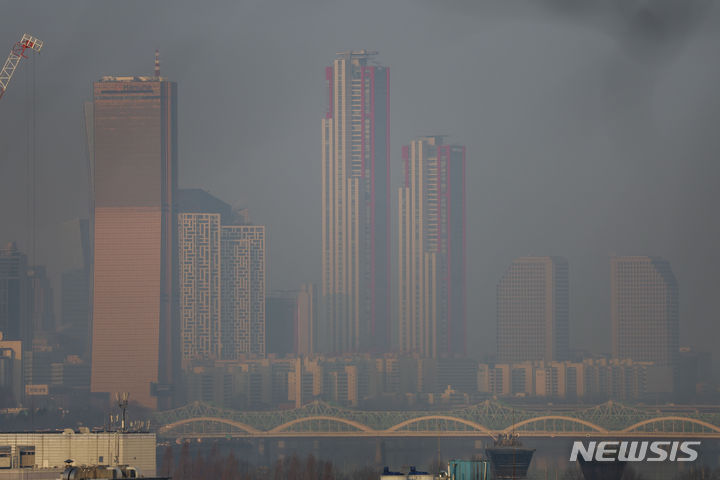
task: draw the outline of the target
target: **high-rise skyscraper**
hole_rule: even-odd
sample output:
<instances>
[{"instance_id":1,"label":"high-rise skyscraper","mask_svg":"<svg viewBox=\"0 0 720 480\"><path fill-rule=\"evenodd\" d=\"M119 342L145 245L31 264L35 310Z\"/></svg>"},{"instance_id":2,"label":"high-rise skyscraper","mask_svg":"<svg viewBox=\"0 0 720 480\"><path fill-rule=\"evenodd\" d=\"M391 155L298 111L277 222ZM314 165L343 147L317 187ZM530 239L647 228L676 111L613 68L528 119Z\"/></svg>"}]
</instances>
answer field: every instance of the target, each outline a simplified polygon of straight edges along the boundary
<instances>
[{"instance_id":1,"label":"high-rise skyscraper","mask_svg":"<svg viewBox=\"0 0 720 480\"><path fill-rule=\"evenodd\" d=\"M183 368L189 366L195 361L220 360L235 360L242 354L265 355L265 262L264 227L249 225L222 225L220 213L180 213L178 222L179 282L179 310L181 334L181 356Z\"/></svg>"},{"instance_id":2,"label":"high-rise skyscraper","mask_svg":"<svg viewBox=\"0 0 720 480\"><path fill-rule=\"evenodd\" d=\"M676 366L679 347L679 318L678 285L669 262L659 257L637 256L611 258L611 308L613 357L623 359L627 358L639 361L650 361L662 366Z\"/></svg>"},{"instance_id":3,"label":"high-rise skyscraper","mask_svg":"<svg viewBox=\"0 0 720 480\"><path fill-rule=\"evenodd\" d=\"M497 345L499 362L517 362L539 360L549 361L566 359L568 355L569 341L569 286L568 263L563 257L523 257L514 260L497 286Z\"/></svg>"},{"instance_id":4,"label":"high-rise skyscraper","mask_svg":"<svg viewBox=\"0 0 720 480\"><path fill-rule=\"evenodd\" d=\"M94 167L94 253L92 363L91 391L101 393L130 392L130 399L150 408L168 407L174 354L172 320L174 266L173 251L176 228L173 212L173 198L177 184L177 85L156 73L153 77L129 76L107 76L94 83L93 117L91 126Z\"/></svg>"},{"instance_id":5,"label":"high-rise skyscraper","mask_svg":"<svg viewBox=\"0 0 720 480\"><path fill-rule=\"evenodd\" d=\"M403 148L404 184L398 191L399 232L398 239L398 344L400 351L417 353L429 357L465 353L466 322L465 315L466 296L465 191L465 146L444 145L442 136L429 136L415 140Z\"/></svg>"},{"instance_id":6,"label":"high-rise skyscraper","mask_svg":"<svg viewBox=\"0 0 720 480\"><path fill-rule=\"evenodd\" d=\"M221 275L221 319L222 359L236 359L240 354L248 353L263 356L266 351L265 326L265 227L253 225L233 225L221 227L221 256L222 260Z\"/></svg>"},{"instance_id":7,"label":"high-rise skyscraper","mask_svg":"<svg viewBox=\"0 0 720 480\"><path fill-rule=\"evenodd\" d=\"M221 359L221 339L220 322L221 302L221 250L220 246L221 228L221 215L213 213L178 213L179 291L179 309L181 333L181 357L183 369L194 361L217 360Z\"/></svg>"},{"instance_id":8,"label":"high-rise skyscraper","mask_svg":"<svg viewBox=\"0 0 720 480\"><path fill-rule=\"evenodd\" d=\"M327 113L322 122L322 313L324 338L320 340L322 350L332 352L363 351L386 351L389 345L390 290L389 279L389 69L371 62L376 52L361 50L338 53L332 65L326 69L329 104Z\"/></svg>"},{"instance_id":9,"label":"high-rise skyscraper","mask_svg":"<svg viewBox=\"0 0 720 480\"><path fill-rule=\"evenodd\" d=\"M183 189L178 191L178 274L178 297L181 338L181 359L183 367L191 366L195 361L222 360L233 360L244 354L265 355L265 259L264 226L244 225L248 219L245 211L233 211L229 205L199 189Z\"/></svg>"},{"instance_id":10,"label":"high-rise skyscraper","mask_svg":"<svg viewBox=\"0 0 720 480\"><path fill-rule=\"evenodd\" d=\"M30 302L31 294L28 273L27 256L19 251L14 243L9 243L5 248L0 248L0 330L5 340L21 341L25 342L24 348L31 346L32 338L32 324L30 312Z\"/></svg>"}]
</instances>

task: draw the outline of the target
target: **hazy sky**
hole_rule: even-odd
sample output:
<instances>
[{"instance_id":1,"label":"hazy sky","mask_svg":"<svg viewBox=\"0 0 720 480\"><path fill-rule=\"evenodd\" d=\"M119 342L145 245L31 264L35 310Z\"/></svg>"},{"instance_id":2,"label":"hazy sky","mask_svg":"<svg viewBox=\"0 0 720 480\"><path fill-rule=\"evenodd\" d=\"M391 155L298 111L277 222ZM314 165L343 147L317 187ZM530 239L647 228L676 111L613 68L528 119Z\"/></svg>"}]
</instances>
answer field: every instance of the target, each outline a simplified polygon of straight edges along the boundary
<instances>
[{"instance_id":1,"label":"hazy sky","mask_svg":"<svg viewBox=\"0 0 720 480\"><path fill-rule=\"evenodd\" d=\"M378 61L391 68L391 143L394 199L401 171L400 148L419 134L442 133L467 146L468 296L469 351L482 355L495 351L495 285L513 258L524 255L563 255L571 267L571 337L574 345L609 350L609 255L661 255L670 261L680 284L682 344L718 352L720 273L720 223L716 209L720 202L720 94L720 10L703 0L594 1L586 0L491 1L423 0L181 2L169 1L6 2L0 9L0 56L26 31L45 41L43 52L22 63L0 105L0 243L16 239L23 249L27 246L26 128L35 71L39 171L39 260L56 273L62 262L55 233L60 222L88 214L81 103L90 98L92 82L107 74L151 74L155 48L161 51L162 74L179 83L179 149L181 186L205 188L233 205L249 207L253 221L269 226L269 290L296 288L300 282L320 280L320 124L326 101L324 70L339 49L378 49Z\"/></svg>"}]
</instances>

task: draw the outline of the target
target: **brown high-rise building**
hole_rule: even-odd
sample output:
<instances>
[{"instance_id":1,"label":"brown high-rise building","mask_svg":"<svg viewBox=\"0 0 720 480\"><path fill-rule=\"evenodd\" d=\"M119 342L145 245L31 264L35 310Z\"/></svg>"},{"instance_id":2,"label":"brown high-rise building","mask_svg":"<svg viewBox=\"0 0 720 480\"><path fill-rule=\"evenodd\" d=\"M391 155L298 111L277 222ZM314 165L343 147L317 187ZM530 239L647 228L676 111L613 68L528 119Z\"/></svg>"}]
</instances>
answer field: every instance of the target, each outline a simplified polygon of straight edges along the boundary
<instances>
[{"instance_id":1,"label":"brown high-rise building","mask_svg":"<svg viewBox=\"0 0 720 480\"><path fill-rule=\"evenodd\" d=\"M94 249L92 364L91 391L99 393L129 392L131 399L151 409L169 405L169 387L172 381L173 345L171 322L172 317L174 224L173 197L177 184L176 123L177 85L157 75L153 77L107 76L94 83L92 138L94 166Z\"/></svg>"},{"instance_id":2,"label":"brown high-rise building","mask_svg":"<svg viewBox=\"0 0 720 480\"><path fill-rule=\"evenodd\" d=\"M497 285L497 354L499 362L510 362L567 360L569 341L569 282L568 263L563 257L523 257L515 259Z\"/></svg>"},{"instance_id":3,"label":"brown high-rise building","mask_svg":"<svg viewBox=\"0 0 720 480\"><path fill-rule=\"evenodd\" d=\"M611 257L611 301L612 341L613 357L621 359L631 359L637 361L650 361L662 366L676 366L679 347L679 318L678 285L669 262L659 257L639 256Z\"/></svg>"}]
</instances>

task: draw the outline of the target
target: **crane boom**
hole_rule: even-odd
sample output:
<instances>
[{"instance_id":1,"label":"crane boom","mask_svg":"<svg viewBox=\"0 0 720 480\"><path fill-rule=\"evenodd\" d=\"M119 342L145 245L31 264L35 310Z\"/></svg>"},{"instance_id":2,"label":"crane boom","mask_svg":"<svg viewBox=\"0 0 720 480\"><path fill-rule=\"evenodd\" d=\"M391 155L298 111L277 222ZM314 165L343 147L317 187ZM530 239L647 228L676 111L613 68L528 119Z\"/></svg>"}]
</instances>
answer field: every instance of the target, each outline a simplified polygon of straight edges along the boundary
<instances>
[{"instance_id":1,"label":"crane boom","mask_svg":"<svg viewBox=\"0 0 720 480\"><path fill-rule=\"evenodd\" d=\"M26 49L30 49L39 52L43 46L43 42L28 34L24 34L19 42L14 45L0 73L0 99L6 90L10 80L12 77L18 64L22 58L27 58L24 54Z\"/></svg>"}]
</instances>

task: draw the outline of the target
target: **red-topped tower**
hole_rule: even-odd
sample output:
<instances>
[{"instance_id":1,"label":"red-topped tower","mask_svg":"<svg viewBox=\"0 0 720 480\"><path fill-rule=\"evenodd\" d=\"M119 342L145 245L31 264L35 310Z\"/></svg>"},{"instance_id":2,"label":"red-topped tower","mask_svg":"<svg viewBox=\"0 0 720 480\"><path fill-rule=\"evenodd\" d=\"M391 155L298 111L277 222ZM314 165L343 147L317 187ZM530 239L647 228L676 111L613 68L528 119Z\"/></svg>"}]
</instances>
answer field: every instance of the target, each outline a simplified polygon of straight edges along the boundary
<instances>
[{"instance_id":1,"label":"red-topped tower","mask_svg":"<svg viewBox=\"0 0 720 480\"><path fill-rule=\"evenodd\" d=\"M389 347L390 286L389 278L389 69L371 61L377 52L361 50L340 52L326 72L329 108L322 124L322 320L318 345L325 352L386 351Z\"/></svg>"}]
</instances>

